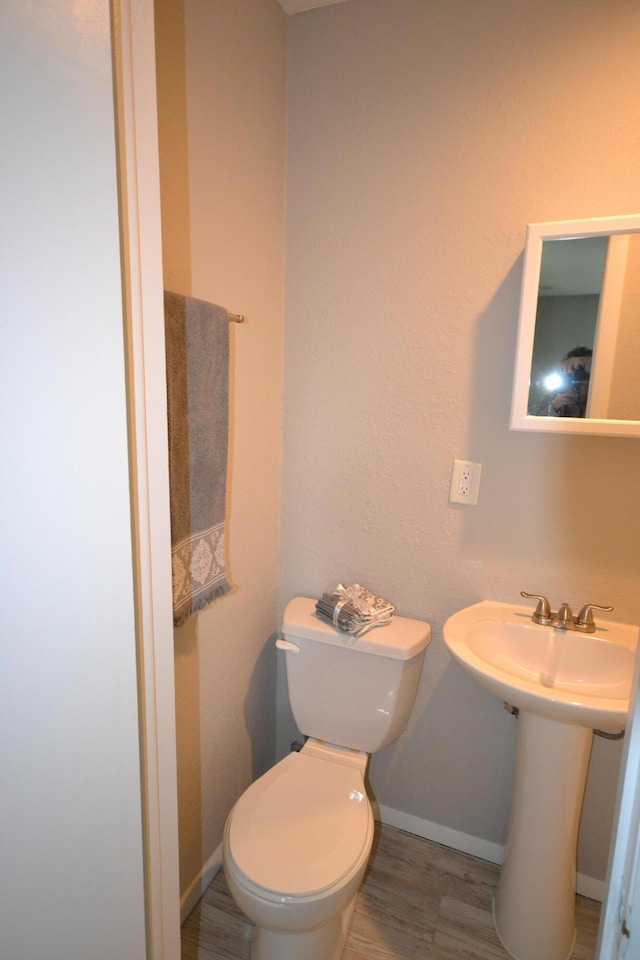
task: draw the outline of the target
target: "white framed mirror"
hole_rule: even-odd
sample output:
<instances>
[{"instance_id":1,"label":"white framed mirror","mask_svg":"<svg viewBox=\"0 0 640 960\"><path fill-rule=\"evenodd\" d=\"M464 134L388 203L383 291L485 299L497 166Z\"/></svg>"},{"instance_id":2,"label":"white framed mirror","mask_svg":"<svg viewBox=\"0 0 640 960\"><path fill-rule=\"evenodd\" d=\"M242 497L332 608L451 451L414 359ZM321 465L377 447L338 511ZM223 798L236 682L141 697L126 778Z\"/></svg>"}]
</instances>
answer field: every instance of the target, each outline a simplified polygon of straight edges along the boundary
<instances>
[{"instance_id":1,"label":"white framed mirror","mask_svg":"<svg viewBox=\"0 0 640 960\"><path fill-rule=\"evenodd\" d=\"M531 224L527 226L510 428L520 430L599 435L640 436L640 214L616 217Z\"/></svg>"}]
</instances>

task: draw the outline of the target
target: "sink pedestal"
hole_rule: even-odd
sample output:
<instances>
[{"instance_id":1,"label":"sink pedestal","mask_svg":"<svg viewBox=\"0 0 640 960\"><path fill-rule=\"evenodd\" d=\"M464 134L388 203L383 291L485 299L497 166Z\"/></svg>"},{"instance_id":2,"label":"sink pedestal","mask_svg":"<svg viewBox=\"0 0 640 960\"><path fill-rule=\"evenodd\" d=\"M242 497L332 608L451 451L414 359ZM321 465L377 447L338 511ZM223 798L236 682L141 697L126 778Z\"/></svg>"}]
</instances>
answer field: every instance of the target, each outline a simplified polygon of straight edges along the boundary
<instances>
[{"instance_id":1,"label":"sink pedestal","mask_svg":"<svg viewBox=\"0 0 640 960\"><path fill-rule=\"evenodd\" d=\"M567 960L572 953L575 937L576 860L578 831L593 736L591 729L549 719L520 710L515 778L505 855L494 902L494 921L497 934L508 953L517 960Z\"/></svg>"},{"instance_id":2,"label":"sink pedestal","mask_svg":"<svg viewBox=\"0 0 640 960\"><path fill-rule=\"evenodd\" d=\"M494 903L495 926L504 947L517 960L568 960L574 943L577 836L594 728L613 733L626 726L639 633L638 626L608 621L590 634L532 623L531 609L496 601L482 601L457 612L444 623L443 634L447 647L457 661L484 689L519 709L519 734L511 816L503 865Z\"/></svg>"}]
</instances>

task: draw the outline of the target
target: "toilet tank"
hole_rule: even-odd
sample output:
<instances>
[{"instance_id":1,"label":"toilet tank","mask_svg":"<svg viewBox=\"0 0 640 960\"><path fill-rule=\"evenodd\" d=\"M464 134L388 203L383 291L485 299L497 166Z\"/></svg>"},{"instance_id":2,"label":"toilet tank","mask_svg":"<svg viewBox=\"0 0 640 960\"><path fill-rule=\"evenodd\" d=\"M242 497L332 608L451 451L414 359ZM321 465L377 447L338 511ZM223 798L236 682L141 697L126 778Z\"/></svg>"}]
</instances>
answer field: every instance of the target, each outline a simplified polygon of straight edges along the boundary
<instances>
[{"instance_id":1,"label":"toilet tank","mask_svg":"<svg viewBox=\"0 0 640 960\"><path fill-rule=\"evenodd\" d=\"M299 597L290 601L285 610L283 621L284 642L277 640L277 645L285 650L288 690L292 712L301 734L370 753L380 750L395 740L405 728L415 699L426 648L431 638L430 625L422 621L394 616L390 624L373 629L360 638L342 632L315 614L315 599Z\"/></svg>"}]
</instances>

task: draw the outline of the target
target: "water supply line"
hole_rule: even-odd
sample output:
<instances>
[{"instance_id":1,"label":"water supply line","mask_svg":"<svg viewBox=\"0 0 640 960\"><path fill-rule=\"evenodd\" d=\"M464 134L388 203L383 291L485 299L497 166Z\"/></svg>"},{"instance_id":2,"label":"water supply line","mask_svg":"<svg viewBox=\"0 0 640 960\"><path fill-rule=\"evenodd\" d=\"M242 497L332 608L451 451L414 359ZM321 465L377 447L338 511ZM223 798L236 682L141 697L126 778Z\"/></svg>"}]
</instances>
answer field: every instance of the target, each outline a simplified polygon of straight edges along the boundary
<instances>
[{"instance_id":1,"label":"water supply line","mask_svg":"<svg viewBox=\"0 0 640 960\"><path fill-rule=\"evenodd\" d=\"M597 736L614 741L623 739L625 735L625 729L615 733L611 733L596 729L592 732ZM503 703L505 710L517 719L519 715L519 708L505 701Z\"/></svg>"}]
</instances>

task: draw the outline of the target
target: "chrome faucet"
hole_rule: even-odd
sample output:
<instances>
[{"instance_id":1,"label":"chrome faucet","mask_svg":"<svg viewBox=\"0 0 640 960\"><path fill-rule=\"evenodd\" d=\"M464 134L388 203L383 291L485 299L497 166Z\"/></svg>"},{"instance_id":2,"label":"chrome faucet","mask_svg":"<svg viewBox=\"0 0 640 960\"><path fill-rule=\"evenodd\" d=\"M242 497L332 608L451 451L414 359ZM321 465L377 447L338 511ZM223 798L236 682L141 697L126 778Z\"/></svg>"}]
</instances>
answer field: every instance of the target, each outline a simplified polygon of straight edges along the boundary
<instances>
[{"instance_id":1,"label":"chrome faucet","mask_svg":"<svg viewBox=\"0 0 640 960\"><path fill-rule=\"evenodd\" d=\"M586 633L593 633L596 629L596 625L593 617L592 610L595 609L601 610L606 612L610 612L614 609L612 605L608 605L604 606L595 604L585 604L574 619L575 623L574 629Z\"/></svg>"},{"instance_id":2,"label":"chrome faucet","mask_svg":"<svg viewBox=\"0 0 640 960\"><path fill-rule=\"evenodd\" d=\"M551 625L556 614L552 613L549 601L545 596L531 594L521 591L521 596L528 599L534 599L538 601L536 608L531 617L533 622L542 625Z\"/></svg>"},{"instance_id":3,"label":"chrome faucet","mask_svg":"<svg viewBox=\"0 0 640 960\"><path fill-rule=\"evenodd\" d=\"M572 630L576 629L576 619L573 614L570 606L567 602L563 601L557 612L553 617L551 625L554 629Z\"/></svg>"},{"instance_id":4,"label":"chrome faucet","mask_svg":"<svg viewBox=\"0 0 640 960\"><path fill-rule=\"evenodd\" d=\"M584 633L593 633L596 629L596 624L593 617L593 609L611 612L614 608L610 605L604 606L592 603L584 605L577 615L573 615L571 608L567 602L563 602L557 612L552 611L548 599L540 595L534 595L521 591L521 596L528 599L534 599L538 601L531 618L533 622L542 625L549 625L557 629L578 631Z\"/></svg>"}]
</instances>

